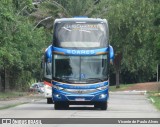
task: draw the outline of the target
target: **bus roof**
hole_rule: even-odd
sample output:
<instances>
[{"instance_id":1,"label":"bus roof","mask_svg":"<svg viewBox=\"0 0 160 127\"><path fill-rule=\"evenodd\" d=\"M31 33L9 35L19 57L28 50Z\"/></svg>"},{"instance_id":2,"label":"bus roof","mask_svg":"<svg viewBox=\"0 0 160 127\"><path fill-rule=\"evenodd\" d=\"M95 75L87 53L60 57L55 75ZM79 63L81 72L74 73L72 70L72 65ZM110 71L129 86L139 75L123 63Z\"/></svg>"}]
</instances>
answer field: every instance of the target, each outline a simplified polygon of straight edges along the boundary
<instances>
[{"instance_id":1,"label":"bus roof","mask_svg":"<svg viewBox=\"0 0 160 127\"><path fill-rule=\"evenodd\" d=\"M76 17L74 18L66 18L56 19L54 23L61 22L100 22L107 23L107 20L106 19L94 18L80 17Z\"/></svg>"}]
</instances>

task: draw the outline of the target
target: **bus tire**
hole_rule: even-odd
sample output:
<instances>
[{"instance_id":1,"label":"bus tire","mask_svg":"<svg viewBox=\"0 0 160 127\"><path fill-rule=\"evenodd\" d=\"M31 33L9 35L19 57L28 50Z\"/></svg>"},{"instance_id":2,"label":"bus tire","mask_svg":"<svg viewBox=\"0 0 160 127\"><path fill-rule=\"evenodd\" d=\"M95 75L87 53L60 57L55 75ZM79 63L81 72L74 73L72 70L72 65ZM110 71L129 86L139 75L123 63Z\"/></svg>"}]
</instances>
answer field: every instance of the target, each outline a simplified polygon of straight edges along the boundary
<instances>
[{"instance_id":1,"label":"bus tire","mask_svg":"<svg viewBox=\"0 0 160 127\"><path fill-rule=\"evenodd\" d=\"M101 110L107 110L108 105L107 102L102 102L100 105Z\"/></svg>"},{"instance_id":2,"label":"bus tire","mask_svg":"<svg viewBox=\"0 0 160 127\"><path fill-rule=\"evenodd\" d=\"M61 102L55 102L54 105L55 110L58 110L63 109L61 110L65 109L68 109L69 108L69 104Z\"/></svg>"},{"instance_id":3,"label":"bus tire","mask_svg":"<svg viewBox=\"0 0 160 127\"><path fill-rule=\"evenodd\" d=\"M52 104L53 103L52 98L47 98L47 104Z\"/></svg>"},{"instance_id":4,"label":"bus tire","mask_svg":"<svg viewBox=\"0 0 160 127\"><path fill-rule=\"evenodd\" d=\"M100 108L102 110L107 110L108 105L107 102L98 102L93 106L96 108Z\"/></svg>"}]
</instances>

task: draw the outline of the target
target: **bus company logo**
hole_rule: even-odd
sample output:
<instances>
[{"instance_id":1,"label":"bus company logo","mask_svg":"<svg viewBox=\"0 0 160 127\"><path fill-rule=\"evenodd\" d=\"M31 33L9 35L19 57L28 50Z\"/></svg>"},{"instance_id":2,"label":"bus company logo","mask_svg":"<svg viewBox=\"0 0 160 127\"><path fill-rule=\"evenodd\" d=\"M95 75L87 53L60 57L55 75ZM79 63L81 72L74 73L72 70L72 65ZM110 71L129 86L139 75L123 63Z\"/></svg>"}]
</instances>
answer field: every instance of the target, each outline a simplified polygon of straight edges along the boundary
<instances>
[{"instance_id":1,"label":"bus company logo","mask_svg":"<svg viewBox=\"0 0 160 127\"><path fill-rule=\"evenodd\" d=\"M67 54L80 55L84 55L82 54L87 55L91 55L95 54L95 51L93 50L67 50Z\"/></svg>"},{"instance_id":2,"label":"bus company logo","mask_svg":"<svg viewBox=\"0 0 160 127\"><path fill-rule=\"evenodd\" d=\"M12 123L11 119L2 119L2 124L12 124Z\"/></svg>"},{"instance_id":3,"label":"bus company logo","mask_svg":"<svg viewBox=\"0 0 160 127\"><path fill-rule=\"evenodd\" d=\"M98 24L70 24L72 25L66 24L68 25L64 25L66 26L62 28L66 28L68 31L68 29L71 30L99 30L100 28Z\"/></svg>"},{"instance_id":4,"label":"bus company logo","mask_svg":"<svg viewBox=\"0 0 160 127\"><path fill-rule=\"evenodd\" d=\"M77 92L78 94L82 94L83 92L83 90L78 90Z\"/></svg>"}]
</instances>

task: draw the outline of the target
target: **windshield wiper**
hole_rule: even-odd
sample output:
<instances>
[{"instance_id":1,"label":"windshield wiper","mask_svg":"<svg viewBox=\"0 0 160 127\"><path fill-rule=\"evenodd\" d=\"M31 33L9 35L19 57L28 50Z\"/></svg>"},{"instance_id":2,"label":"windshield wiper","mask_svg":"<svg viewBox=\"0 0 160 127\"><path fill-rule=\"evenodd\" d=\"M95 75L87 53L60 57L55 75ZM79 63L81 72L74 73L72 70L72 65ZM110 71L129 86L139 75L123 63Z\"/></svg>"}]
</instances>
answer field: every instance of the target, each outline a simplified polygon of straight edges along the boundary
<instances>
[{"instance_id":1,"label":"windshield wiper","mask_svg":"<svg viewBox=\"0 0 160 127\"><path fill-rule=\"evenodd\" d=\"M55 78L56 80L60 82L73 83L82 83L83 84L89 82L87 83L92 82L92 83L95 82L103 82L104 80L105 79L97 78L88 78L80 81L78 80L74 80L61 78Z\"/></svg>"},{"instance_id":2,"label":"windshield wiper","mask_svg":"<svg viewBox=\"0 0 160 127\"><path fill-rule=\"evenodd\" d=\"M100 78L88 78L85 80L89 80L100 81L104 81Z\"/></svg>"},{"instance_id":3,"label":"windshield wiper","mask_svg":"<svg viewBox=\"0 0 160 127\"><path fill-rule=\"evenodd\" d=\"M86 81L82 81L70 79L61 79L64 81L68 83L73 83L77 84L82 83L82 84L86 83Z\"/></svg>"},{"instance_id":4,"label":"windshield wiper","mask_svg":"<svg viewBox=\"0 0 160 127\"><path fill-rule=\"evenodd\" d=\"M59 80L61 80L61 82L71 83L69 79L65 79L63 78Z\"/></svg>"}]
</instances>

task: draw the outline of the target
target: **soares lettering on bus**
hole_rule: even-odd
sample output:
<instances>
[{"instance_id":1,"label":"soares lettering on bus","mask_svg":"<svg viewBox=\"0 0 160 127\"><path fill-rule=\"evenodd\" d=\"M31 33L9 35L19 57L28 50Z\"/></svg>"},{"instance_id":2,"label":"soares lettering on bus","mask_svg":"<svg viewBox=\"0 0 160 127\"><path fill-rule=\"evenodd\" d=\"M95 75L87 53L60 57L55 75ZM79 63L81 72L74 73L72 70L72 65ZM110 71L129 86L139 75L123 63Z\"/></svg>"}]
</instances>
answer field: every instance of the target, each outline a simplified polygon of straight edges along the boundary
<instances>
[{"instance_id":1,"label":"soares lettering on bus","mask_svg":"<svg viewBox=\"0 0 160 127\"><path fill-rule=\"evenodd\" d=\"M93 50L67 50L67 54L76 54L74 55L79 54L86 54L90 55L91 54L95 54L95 51Z\"/></svg>"}]
</instances>

